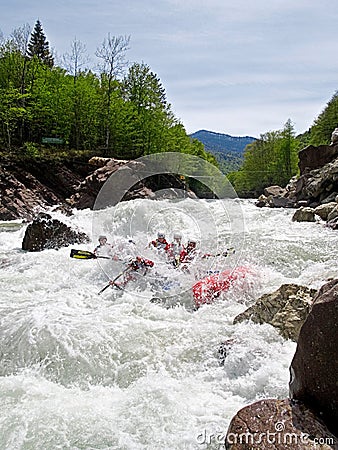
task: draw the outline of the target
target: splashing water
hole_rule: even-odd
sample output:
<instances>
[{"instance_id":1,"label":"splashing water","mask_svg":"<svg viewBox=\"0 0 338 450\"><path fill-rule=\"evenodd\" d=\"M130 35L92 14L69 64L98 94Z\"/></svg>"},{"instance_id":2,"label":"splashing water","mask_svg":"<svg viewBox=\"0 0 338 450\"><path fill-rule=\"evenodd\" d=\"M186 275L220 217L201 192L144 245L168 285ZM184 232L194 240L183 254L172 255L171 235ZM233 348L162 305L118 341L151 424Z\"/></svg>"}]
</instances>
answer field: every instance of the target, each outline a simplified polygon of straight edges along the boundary
<instances>
[{"instance_id":1,"label":"splashing water","mask_svg":"<svg viewBox=\"0 0 338 450\"><path fill-rule=\"evenodd\" d=\"M215 251L230 245L239 249L233 258L212 260L212 269L239 264L252 268L253 275L221 296L215 303L203 306L196 312L181 304L169 309L149 301L154 295L150 282L141 292L108 290L99 297L98 292L119 269L109 262L69 259L69 248L27 254L20 249L25 227L17 228L10 223L4 224L0 230L1 343L0 374L1 417L0 422L0 448L41 450L68 449L203 449L218 448L202 440L216 432L225 434L231 418L243 406L261 398L272 397L284 398L288 395L289 366L295 350L295 343L283 339L272 326L245 322L233 325L233 319L263 293L271 292L283 283L295 283L318 288L329 278L337 275L337 234L320 223L292 223L293 210L258 209L248 200L235 200L243 212L244 224L243 232L229 229L220 201L204 202L202 210L198 202L188 199L175 203L177 214L168 214L169 200L123 202L96 215L90 210L78 211L71 217L56 216L73 227L79 227L93 238L92 244L81 247L92 251L96 243L96 231L104 232L112 241L131 235L135 243L135 252L156 258L146 247L159 228L168 234L179 228L185 239L192 233L200 240L204 250ZM219 363L218 350L221 343L230 340L232 344L223 366ZM199 223L188 222L186 211L198 214ZM140 223L147 222L147 233L139 233ZM208 209L216 225L208 228ZM203 220L205 224L203 235L198 235ZM176 273L176 279L184 278Z\"/></svg>"}]
</instances>

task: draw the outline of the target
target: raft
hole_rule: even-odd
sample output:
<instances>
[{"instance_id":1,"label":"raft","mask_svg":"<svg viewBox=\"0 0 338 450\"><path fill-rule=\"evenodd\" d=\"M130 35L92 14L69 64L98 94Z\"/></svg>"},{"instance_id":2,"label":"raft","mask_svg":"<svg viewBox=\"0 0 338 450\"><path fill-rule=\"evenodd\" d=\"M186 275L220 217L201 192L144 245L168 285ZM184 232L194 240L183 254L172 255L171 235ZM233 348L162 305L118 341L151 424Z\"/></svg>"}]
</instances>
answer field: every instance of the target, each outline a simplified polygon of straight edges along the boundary
<instances>
[{"instance_id":1,"label":"raft","mask_svg":"<svg viewBox=\"0 0 338 450\"><path fill-rule=\"evenodd\" d=\"M211 275L200 280L194 284L192 288L195 305L197 308L204 304L209 304L213 302L220 294L229 290L234 282L244 278L250 271L248 267L240 266L233 269L228 269L221 272L217 274Z\"/></svg>"}]
</instances>

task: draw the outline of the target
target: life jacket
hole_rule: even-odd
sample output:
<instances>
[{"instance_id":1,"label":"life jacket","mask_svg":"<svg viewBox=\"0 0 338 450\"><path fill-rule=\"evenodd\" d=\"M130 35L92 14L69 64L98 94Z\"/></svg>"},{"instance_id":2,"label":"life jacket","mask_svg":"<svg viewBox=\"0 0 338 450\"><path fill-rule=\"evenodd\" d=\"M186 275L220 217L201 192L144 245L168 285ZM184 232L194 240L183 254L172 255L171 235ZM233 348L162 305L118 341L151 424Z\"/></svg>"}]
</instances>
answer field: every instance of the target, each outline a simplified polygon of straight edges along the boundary
<instances>
[{"instance_id":1,"label":"life jacket","mask_svg":"<svg viewBox=\"0 0 338 450\"><path fill-rule=\"evenodd\" d=\"M158 239L151 241L151 245L160 250L168 251L169 247L169 245L167 241L164 239L161 243Z\"/></svg>"},{"instance_id":2,"label":"life jacket","mask_svg":"<svg viewBox=\"0 0 338 450\"><path fill-rule=\"evenodd\" d=\"M194 248L190 251L188 252L186 247L181 253L180 258L180 262L183 263L190 263L194 260L195 260L198 255L196 248Z\"/></svg>"}]
</instances>

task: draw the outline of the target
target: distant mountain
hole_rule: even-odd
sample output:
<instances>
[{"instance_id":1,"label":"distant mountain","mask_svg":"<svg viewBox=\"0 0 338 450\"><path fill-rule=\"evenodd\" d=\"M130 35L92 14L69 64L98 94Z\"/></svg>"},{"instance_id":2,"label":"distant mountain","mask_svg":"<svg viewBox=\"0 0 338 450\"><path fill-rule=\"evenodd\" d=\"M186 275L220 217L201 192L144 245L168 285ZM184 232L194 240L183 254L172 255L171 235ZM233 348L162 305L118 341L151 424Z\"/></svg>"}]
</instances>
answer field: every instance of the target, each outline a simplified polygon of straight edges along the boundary
<instances>
[{"instance_id":1,"label":"distant mountain","mask_svg":"<svg viewBox=\"0 0 338 450\"><path fill-rule=\"evenodd\" d=\"M256 138L248 136L243 137L239 136L235 137L227 134L218 133L205 130L200 130L189 135L190 137L198 140L204 144L205 150L213 154L214 154L220 165L221 170L226 173L234 170L238 170L242 163L244 150L247 145L256 140Z\"/></svg>"}]
</instances>

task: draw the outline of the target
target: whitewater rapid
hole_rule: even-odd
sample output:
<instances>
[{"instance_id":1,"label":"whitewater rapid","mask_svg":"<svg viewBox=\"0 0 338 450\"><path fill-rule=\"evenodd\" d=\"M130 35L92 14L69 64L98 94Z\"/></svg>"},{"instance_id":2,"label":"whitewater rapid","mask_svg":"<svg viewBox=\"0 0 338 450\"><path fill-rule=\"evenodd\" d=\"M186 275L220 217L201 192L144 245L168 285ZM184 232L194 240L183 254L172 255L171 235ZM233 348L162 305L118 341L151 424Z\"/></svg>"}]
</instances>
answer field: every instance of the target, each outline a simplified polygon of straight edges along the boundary
<instances>
[{"instance_id":1,"label":"whitewater rapid","mask_svg":"<svg viewBox=\"0 0 338 450\"><path fill-rule=\"evenodd\" d=\"M245 282L236 286L211 305L206 305L193 312L189 305L189 292L184 292L185 303L169 309L149 301L153 295L151 284L140 292L107 290L99 297L98 292L120 268L93 260L80 261L69 257L71 247L34 253L22 252L21 245L26 225L17 228L14 223L0 224L0 331L1 335L0 360L0 446L1 450L108 449L120 450L157 449L216 449L220 446L209 437L216 433L225 434L231 418L242 407L258 399L270 397L284 398L288 395L289 367L297 344L283 339L272 326L248 323L232 324L233 319L264 293L272 291L284 283L296 283L317 289L330 278L338 276L337 232L324 227L323 223L292 223L293 210L257 208L251 200L234 200L239 221L230 227L221 201L203 202L203 211L196 201L186 199L175 203L176 214L167 213L174 205L168 200L159 201L137 200L97 213L88 210L77 211L69 218L53 212L55 217L88 234L93 242L72 247L94 250L99 232L105 233L110 240L130 238L137 242L132 252L151 255L145 244L160 226L167 234L178 228L186 238L192 234L203 241L206 250L218 250L231 246L237 250L232 258L213 258L212 269L241 264L252 268L252 273ZM219 344L229 339L232 343L224 364L220 364L218 354ZM210 226L207 209L216 225Z\"/></svg>"}]
</instances>

